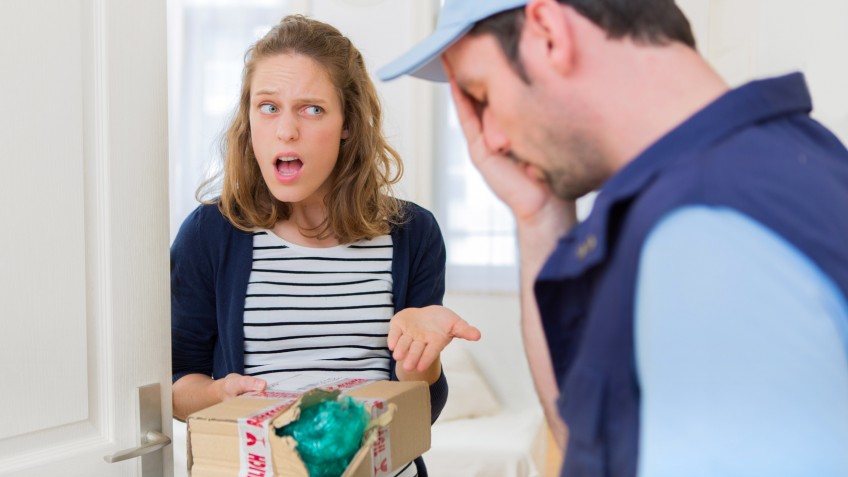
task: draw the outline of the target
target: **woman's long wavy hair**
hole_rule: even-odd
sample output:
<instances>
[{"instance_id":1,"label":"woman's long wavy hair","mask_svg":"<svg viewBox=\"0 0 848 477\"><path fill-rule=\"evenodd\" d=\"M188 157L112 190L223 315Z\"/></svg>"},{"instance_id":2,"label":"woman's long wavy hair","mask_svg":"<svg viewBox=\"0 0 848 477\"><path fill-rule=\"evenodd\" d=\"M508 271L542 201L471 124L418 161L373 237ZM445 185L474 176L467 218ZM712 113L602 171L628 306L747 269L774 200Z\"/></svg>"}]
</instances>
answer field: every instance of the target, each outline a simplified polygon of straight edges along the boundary
<instances>
[{"instance_id":1,"label":"woman's long wavy hair","mask_svg":"<svg viewBox=\"0 0 848 477\"><path fill-rule=\"evenodd\" d=\"M393 196L392 187L401 177L403 169L399 155L388 143L382 134L382 111L375 88L369 77L361 53L337 29L327 24L298 15L286 16L246 52L239 105L222 141L224 162L222 171L199 186L196 194L199 201L208 204L217 203L222 213L235 227L247 231L272 228L278 221L288 219L291 214L291 205L277 200L265 184L252 147L249 118L252 77L258 63L264 59L282 54L295 54L309 57L326 70L339 96L344 114L344 127L349 133L348 139L342 141L337 162L330 177L331 187L324 200L327 216L325 223L302 232L313 237L323 238L334 236L341 243L351 243L389 233L391 225L403 222L402 203Z\"/></svg>"}]
</instances>

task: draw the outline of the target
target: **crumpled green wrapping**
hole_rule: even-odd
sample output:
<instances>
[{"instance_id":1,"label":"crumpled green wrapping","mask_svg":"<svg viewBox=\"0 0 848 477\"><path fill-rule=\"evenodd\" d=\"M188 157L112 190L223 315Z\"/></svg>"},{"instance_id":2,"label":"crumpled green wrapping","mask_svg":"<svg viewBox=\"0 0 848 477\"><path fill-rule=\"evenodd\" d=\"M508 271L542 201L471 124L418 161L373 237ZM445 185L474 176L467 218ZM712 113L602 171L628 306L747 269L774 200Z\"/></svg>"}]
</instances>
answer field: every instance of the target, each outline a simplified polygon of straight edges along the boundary
<instances>
[{"instance_id":1,"label":"crumpled green wrapping","mask_svg":"<svg viewBox=\"0 0 848 477\"><path fill-rule=\"evenodd\" d=\"M360 447L364 432L369 420L369 415L364 406L348 396L342 396L336 401L324 401L307 408L302 408L299 419L275 431L278 436L291 436L297 441L297 450L311 477L340 477Z\"/></svg>"}]
</instances>

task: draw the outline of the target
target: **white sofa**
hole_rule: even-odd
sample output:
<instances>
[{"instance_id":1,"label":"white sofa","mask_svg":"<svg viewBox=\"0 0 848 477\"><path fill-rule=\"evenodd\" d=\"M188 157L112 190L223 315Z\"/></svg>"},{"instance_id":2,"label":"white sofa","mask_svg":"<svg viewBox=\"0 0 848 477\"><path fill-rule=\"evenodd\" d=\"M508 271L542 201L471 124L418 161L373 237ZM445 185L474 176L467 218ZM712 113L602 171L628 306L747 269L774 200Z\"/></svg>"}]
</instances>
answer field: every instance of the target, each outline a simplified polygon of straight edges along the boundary
<instances>
[{"instance_id":1,"label":"white sofa","mask_svg":"<svg viewBox=\"0 0 848 477\"><path fill-rule=\"evenodd\" d=\"M453 295L446 296L445 304L481 330L483 337L479 342L471 343L455 340L443 354L443 364L451 387L445 414L433 425L431 450L424 454L430 476L436 477L530 477L544 475L548 439L546 426L534 389L524 353L519 324L519 303L514 295ZM468 374L468 356L501 408L484 416L450 419L464 413L472 415L478 414L480 406L492 412L485 394Z\"/></svg>"}]
</instances>

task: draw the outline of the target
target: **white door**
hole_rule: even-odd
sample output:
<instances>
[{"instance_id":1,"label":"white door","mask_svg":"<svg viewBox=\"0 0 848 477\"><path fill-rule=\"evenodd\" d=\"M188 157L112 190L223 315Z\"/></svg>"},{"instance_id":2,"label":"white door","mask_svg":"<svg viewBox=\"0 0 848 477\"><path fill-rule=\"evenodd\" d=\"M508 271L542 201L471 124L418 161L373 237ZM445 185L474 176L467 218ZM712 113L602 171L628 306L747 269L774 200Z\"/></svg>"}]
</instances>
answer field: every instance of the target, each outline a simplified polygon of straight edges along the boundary
<instances>
[{"instance_id":1,"label":"white door","mask_svg":"<svg viewBox=\"0 0 848 477\"><path fill-rule=\"evenodd\" d=\"M108 464L104 457L148 441L139 424L139 387L157 383L147 407L157 413L147 426L171 434L168 250L168 208L165 1L109 0L2 0L0 8L0 284L0 476L117 476L170 475L171 446L139 458Z\"/></svg>"}]
</instances>

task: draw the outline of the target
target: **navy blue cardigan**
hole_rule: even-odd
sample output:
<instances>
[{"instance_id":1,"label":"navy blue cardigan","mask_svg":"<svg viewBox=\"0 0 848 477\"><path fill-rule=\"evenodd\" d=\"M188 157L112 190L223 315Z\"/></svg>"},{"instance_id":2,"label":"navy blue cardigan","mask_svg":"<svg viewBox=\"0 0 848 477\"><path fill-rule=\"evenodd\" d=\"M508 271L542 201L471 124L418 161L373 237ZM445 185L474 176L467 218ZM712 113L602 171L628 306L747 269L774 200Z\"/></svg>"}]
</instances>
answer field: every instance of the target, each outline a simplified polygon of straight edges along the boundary
<instances>
[{"instance_id":1,"label":"navy blue cardigan","mask_svg":"<svg viewBox=\"0 0 848 477\"><path fill-rule=\"evenodd\" d=\"M220 378L230 373L244 374L244 340L243 319L246 290L252 264L252 233L237 229L222 215L216 205L201 205L186 218L171 248L172 362L173 382L187 374L198 373ZM395 312L407 308L442 304L445 287L445 270L446 252L441 232L433 215L416 204L404 202L404 220L401 225L392 227L393 252L392 273ZM434 423L446 402L448 389L444 373L430 386L431 404L431 418ZM396 361L391 362L391 380L398 380L395 371Z\"/></svg>"}]
</instances>

